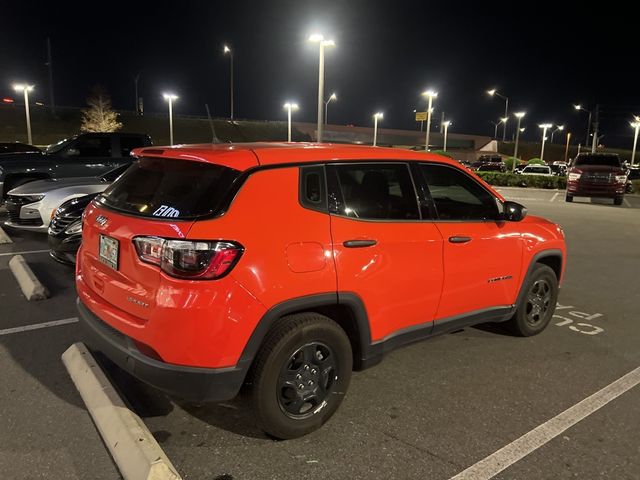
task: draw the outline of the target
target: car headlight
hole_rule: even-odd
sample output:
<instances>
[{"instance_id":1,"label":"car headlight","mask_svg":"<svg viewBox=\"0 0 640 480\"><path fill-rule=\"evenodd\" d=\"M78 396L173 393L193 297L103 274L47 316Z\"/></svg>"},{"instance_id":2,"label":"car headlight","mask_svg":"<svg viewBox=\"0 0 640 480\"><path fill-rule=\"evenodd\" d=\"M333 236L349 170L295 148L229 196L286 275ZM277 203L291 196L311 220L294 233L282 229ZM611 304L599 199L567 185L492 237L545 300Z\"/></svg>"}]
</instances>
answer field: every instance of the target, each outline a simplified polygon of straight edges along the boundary
<instances>
[{"instance_id":1,"label":"car headlight","mask_svg":"<svg viewBox=\"0 0 640 480\"><path fill-rule=\"evenodd\" d=\"M581 174L579 173L569 173L568 178L569 181L578 181L581 176Z\"/></svg>"},{"instance_id":2,"label":"car headlight","mask_svg":"<svg viewBox=\"0 0 640 480\"><path fill-rule=\"evenodd\" d=\"M625 183L627 179L627 175L615 175L615 181L619 183Z\"/></svg>"},{"instance_id":3,"label":"car headlight","mask_svg":"<svg viewBox=\"0 0 640 480\"><path fill-rule=\"evenodd\" d=\"M30 196L21 196L23 199L30 203L38 202L44 198L44 195L32 195Z\"/></svg>"},{"instance_id":4,"label":"car headlight","mask_svg":"<svg viewBox=\"0 0 640 480\"><path fill-rule=\"evenodd\" d=\"M65 233L68 234L77 234L82 232L82 220L77 220L71 224L65 229Z\"/></svg>"}]
</instances>

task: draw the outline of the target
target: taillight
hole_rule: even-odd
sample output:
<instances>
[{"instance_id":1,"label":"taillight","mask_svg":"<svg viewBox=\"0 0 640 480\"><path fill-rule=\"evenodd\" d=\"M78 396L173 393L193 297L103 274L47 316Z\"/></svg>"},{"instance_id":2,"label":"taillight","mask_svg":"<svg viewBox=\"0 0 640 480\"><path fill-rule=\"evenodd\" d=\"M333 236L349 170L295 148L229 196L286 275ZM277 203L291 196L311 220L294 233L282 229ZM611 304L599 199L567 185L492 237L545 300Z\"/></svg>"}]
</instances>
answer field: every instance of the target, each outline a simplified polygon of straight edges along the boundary
<instances>
[{"instance_id":1,"label":"taillight","mask_svg":"<svg viewBox=\"0 0 640 480\"><path fill-rule=\"evenodd\" d=\"M218 279L227 274L235 265L243 252L243 248L236 243L225 241L195 241L163 239L158 237L135 237L134 242L138 256L142 261L160 266L161 270L169 275L177 278L196 279Z\"/></svg>"}]
</instances>

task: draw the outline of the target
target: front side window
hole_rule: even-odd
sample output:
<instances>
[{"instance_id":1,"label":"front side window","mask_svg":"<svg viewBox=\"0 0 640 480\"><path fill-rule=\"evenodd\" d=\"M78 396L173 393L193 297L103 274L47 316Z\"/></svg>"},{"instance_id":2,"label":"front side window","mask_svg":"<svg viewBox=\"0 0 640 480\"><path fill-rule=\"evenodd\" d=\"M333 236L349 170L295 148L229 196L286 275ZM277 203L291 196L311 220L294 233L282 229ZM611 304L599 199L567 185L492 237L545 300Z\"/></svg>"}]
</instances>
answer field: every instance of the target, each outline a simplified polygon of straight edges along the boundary
<instances>
[{"instance_id":1,"label":"front side window","mask_svg":"<svg viewBox=\"0 0 640 480\"><path fill-rule=\"evenodd\" d=\"M473 221L494 220L498 219L499 213L497 199L472 178L458 169L444 165L422 164L421 168L429 189L439 220Z\"/></svg>"},{"instance_id":2,"label":"front side window","mask_svg":"<svg viewBox=\"0 0 640 480\"><path fill-rule=\"evenodd\" d=\"M140 148L146 146L144 138L139 136L122 136L120 139L120 145L121 151L120 153L122 157L126 157L130 156L132 150L136 148Z\"/></svg>"},{"instance_id":3,"label":"front side window","mask_svg":"<svg viewBox=\"0 0 640 480\"><path fill-rule=\"evenodd\" d=\"M339 213L347 216L361 219L384 220L415 220L420 218L416 194L407 164L400 163L396 164L358 164L338 165L334 166L337 176L342 202Z\"/></svg>"},{"instance_id":4,"label":"front side window","mask_svg":"<svg viewBox=\"0 0 640 480\"><path fill-rule=\"evenodd\" d=\"M67 154L70 156L91 157L111 157L111 138L105 137L85 137L80 139L67 150Z\"/></svg>"}]
</instances>

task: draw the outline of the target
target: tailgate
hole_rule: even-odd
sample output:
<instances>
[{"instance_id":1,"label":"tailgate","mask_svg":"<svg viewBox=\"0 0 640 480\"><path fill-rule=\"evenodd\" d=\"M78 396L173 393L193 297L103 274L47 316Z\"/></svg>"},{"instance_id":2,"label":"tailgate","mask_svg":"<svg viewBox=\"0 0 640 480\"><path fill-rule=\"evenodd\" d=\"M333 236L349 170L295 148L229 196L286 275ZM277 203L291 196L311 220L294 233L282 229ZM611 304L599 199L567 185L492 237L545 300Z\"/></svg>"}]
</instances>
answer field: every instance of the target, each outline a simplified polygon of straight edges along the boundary
<instances>
[{"instance_id":1,"label":"tailgate","mask_svg":"<svg viewBox=\"0 0 640 480\"><path fill-rule=\"evenodd\" d=\"M134 237L146 235L180 239L185 238L194 221L170 221L145 218L141 219L102 208L92 203L86 211L83 232L83 245L81 251L82 268L86 285L106 302L140 320L139 325L143 325L150 317L156 302L155 298L160 281L160 269L156 266L145 263L139 259L133 241ZM110 252L115 247L116 251L113 258L108 257ZM102 236L103 255L99 254Z\"/></svg>"}]
</instances>

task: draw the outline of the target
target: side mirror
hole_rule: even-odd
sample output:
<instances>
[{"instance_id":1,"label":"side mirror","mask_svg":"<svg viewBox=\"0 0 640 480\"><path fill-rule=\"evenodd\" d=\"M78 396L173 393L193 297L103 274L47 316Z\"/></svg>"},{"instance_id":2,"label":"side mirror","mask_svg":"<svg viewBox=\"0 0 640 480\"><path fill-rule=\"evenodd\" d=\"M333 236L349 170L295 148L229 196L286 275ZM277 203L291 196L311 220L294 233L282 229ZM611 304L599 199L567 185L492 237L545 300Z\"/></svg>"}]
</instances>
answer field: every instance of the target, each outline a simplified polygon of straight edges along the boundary
<instances>
[{"instance_id":1,"label":"side mirror","mask_svg":"<svg viewBox=\"0 0 640 480\"><path fill-rule=\"evenodd\" d=\"M508 221L518 222L525 218L527 214L527 209L522 205L518 203L510 201L505 201L503 205L503 220Z\"/></svg>"}]
</instances>

